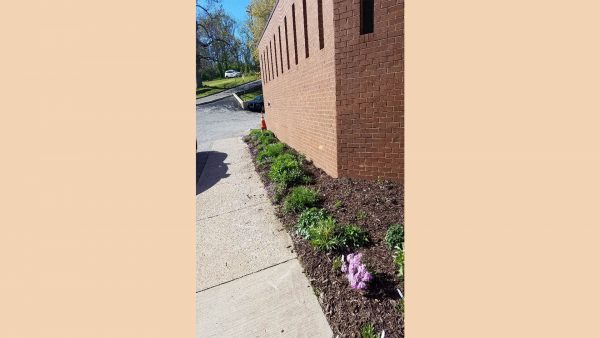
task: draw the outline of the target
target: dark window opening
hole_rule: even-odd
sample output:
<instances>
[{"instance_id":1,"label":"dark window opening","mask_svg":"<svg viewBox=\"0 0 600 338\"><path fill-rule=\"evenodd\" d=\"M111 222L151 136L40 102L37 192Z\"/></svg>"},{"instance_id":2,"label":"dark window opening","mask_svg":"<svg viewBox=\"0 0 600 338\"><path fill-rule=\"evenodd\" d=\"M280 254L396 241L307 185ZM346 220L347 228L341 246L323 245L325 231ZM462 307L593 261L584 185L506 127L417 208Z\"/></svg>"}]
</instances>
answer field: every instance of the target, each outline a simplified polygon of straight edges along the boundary
<instances>
[{"instance_id":1,"label":"dark window opening","mask_svg":"<svg viewBox=\"0 0 600 338\"><path fill-rule=\"evenodd\" d=\"M276 76L278 76L278 67L279 69L277 58L277 42L274 33L273 38L274 51L275 57L274 56L275 62L275 66Z\"/></svg>"},{"instance_id":2,"label":"dark window opening","mask_svg":"<svg viewBox=\"0 0 600 338\"><path fill-rule=\"evenodd\" d=\"M263 51L263 59L265 63L265 65L264 67L267 75L267 79L268 81L270 80L270 76L268 66L266 55L266 51L267 50Z\"/></svg>"},{"instance_id":3,"label":"dark window opening","mask_svg":"<svg viewBox=\"0 0 600 338\"><path fill-rule=\"evenodd\" d=\"M278 37L279 41L280 55L281 66L282 74L284 73L284 69L283 54L281 38L281 33L280 26L278 26Z\"/></svg>"},{"instance_id":4,"label":"dark window opening","mask_svg":"<svg viewBox=\"0 0 600 338\"><path fill-rule=\"evenodd\" d=\"M264 56L264 50L261 54L261 68L263 75L263 77L266 83L268 81L267 76L267 72L266 72Z\"/></svg>"},{"instance_id":5,"label":"dark window opening","mask_svg":"<svg viewBox=\"0 0 600 338\"><path fill-rule=\"evenodd\" d=\"M287 17L284 17L284 29L285 39L286 49L287 65L288 71L290 68L290 62L289 53L288 38L287 19Z\"/></svg>"},{"instance_id":6,"label":"dark window opening","mask_svg":"<svg viewBox=\"0 0 600 338\"><path fill-rule=\"evenodd\" d=\"M304 32L305 52L305 57L307 58L309 57L308 32L307 17L306 0L302 0L303 4L303 14Z\"/></svg>"},{"instance_id":7,"label":"dark window opening","mask_svg":"<svg viewBox=\"0 0 600 338\"><path fill-rule=\"evenodd\" d=\"M267 50L266 50L264 51L263 52L263 58L265 62L265 70L267 74L268 81L270 81L270 72L268 64Z\"/></svg>"},{"instance_id":8,"label":"dark window opening","mask_svg":"<svg viewBox=\"0 0 600 338\"><path fill-rule=\"evenodd\" d=\"M374 0L361 0L360 5L360 35L364 34L373 33L374 29Z\"/></svg>"},{"instance_id":9,"label":"dark window opening","mask_svg":"<svg viewBox=\"0 0 600 338\"><path fill-rule=\"evenodd\" d=\"M319 39L319 43L320 49L324 49L324 36L323 19L322 0L318 0L318 19Z\"/></svg>"},{"instance_id":10,"label":"dark window opening","mask_svg":"<svg viewBox=\"0 0 600 338\"><path fill-rule=\"evenodd\" d=\"M295 16L296 18L295 11L295 6L296 5L292 4L292 15L293 27L294 43L294 47L295 63L297 66L298 62L298 55L297 42L296 23Z\"/></svg>"},{"instance_id":11,"label":"dark window opening","mask_svg":"<svg viewBox=\"0 0 600 338\"><path fill-rule=\"evenodd\" d=\"M271 74L271 79L273 79L274 78L273 67L272 48L272 44L270 40L269 45L269 56L270 60Z\"/></svg>"}]
</instances>

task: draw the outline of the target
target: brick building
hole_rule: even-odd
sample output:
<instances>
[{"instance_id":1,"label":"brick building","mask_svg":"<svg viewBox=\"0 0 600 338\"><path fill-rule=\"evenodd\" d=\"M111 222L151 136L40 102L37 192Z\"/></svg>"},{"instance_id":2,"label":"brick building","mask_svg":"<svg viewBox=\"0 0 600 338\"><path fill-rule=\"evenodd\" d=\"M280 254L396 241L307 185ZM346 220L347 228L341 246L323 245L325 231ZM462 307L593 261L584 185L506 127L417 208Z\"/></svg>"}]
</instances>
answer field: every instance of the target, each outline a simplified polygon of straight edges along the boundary
<instances>
[{"instance_id":1,"label":"brick building","mask_svg":"<svg viewBox=\"0 0 600 338\"><path fill-rule=\"evenodd\" d=\"M404 148L403 29L404 0L278 0L259 44L260 63L265 103L265 117L268 127L281 140L301 152L331 176L376 179L380 177L403 182L404 170L403 160Z\"/></svg>"}]
</instances>

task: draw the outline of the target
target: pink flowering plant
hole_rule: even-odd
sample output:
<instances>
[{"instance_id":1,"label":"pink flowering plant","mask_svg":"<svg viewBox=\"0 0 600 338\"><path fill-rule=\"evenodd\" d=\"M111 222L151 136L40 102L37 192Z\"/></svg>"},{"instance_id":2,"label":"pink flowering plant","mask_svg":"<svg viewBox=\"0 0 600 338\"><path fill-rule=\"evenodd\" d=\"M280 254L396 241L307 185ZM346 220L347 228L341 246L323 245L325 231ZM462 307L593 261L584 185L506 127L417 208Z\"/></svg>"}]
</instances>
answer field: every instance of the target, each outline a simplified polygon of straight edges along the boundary
<instances>
[{"instance_id":1,"label":"pink flowering plant","mask_svg":"<svg viewBox=\"0 0 600 338\"><path fill-rule=\"evenodd\" d=\"M361 262L362 252L357 254L350 254L345 257L342 264L341 271L345 273L350 283L350 286L354 289L363 290L367 288L369 283L373 278L372 274L368 271L365 265Z\"/></svg>"}]
</instances>

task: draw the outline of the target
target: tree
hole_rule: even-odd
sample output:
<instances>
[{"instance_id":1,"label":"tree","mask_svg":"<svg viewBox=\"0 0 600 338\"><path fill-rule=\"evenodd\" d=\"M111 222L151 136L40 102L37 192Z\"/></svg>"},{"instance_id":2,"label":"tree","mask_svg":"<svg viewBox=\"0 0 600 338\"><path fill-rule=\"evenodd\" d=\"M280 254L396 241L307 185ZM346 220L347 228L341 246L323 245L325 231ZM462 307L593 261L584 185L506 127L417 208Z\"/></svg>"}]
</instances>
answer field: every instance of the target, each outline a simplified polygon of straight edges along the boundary
<instances>
[{"instance_id":1,"label":"tree","mask_svg":"<svg viewBox=\"0 0 600 338\"><path fill-rule=\"evenodd\" d=\"M220 0L196 0L196 6L197 10L196 17L196 77L197 87L202 87L202 73L212 66L212 64L220 61L219 53L215 53L215 50L224 50L232 44L232 38L223 33L228 30L223 28L228 25L231 26L232 19L226 15L220 3Z\"/></svg>"},{"instance_id":2,"label":"tree","mask_svg":"<svg viewBox=\"0 0 600 338\"><path fill-rule=\"evenodd\" d=\"M275 4L275 0L251 0L247 8L247 11L249 18L246 24L250 37L249 44L255 64L259 63L258 45L262 34L265 28L272 10Z\"/></svg>"}]
</instances>

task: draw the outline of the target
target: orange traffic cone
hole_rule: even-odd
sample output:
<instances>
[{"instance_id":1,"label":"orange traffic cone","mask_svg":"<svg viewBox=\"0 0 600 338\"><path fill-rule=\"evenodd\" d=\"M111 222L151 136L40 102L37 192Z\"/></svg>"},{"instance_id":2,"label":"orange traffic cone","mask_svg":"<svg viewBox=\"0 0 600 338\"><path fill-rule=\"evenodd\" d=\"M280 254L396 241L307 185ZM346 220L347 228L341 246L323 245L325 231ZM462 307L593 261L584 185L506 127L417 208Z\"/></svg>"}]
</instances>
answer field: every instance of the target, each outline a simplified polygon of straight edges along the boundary
<instances>
[{"instance_id":1,"label":"orange traffic cone","mask_svg":"<svg viewBox=\"0 0 600 338\"><path fill-rule=\"evenodd\" d=\"M261 128L262 130L266 130L267 128L266 123L264 117L264 111L261 115Z\"/></svg>"}]
</instances>

